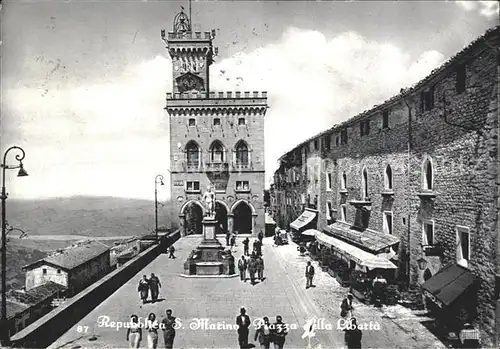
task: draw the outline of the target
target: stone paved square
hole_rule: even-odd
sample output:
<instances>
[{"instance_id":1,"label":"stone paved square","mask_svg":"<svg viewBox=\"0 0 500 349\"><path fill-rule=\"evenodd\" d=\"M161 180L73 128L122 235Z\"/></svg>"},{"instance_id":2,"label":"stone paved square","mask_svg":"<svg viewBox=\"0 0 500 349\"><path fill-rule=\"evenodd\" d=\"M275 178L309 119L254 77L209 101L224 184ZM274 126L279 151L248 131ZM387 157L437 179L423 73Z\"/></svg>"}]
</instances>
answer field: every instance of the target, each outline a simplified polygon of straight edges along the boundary
<instances>
[{"instance_id":1,"label":"stone paved square","mask_svg":"<svg viewBox=\"0 0 500 349\"><path fill-rule=\"evenodd\" d=\"M272 322L278 313L291 328L285 344L286 348L341 348L343 344L343 332L336 329L340 303L347 290L340 287L336 281L316 266L315 288L305 289L304 267L309 257L300 257L295 244L275 247L270 239L265 238L263 249L265 264L264 281L253 286L236 278L187 278L179 276L183 271L183 263L188 254L200 241L201 237L186 237L176 243L176 260L169 259L166 254L161 255L95 309L48 348L118 348L127 347L126 330L122 329L99 327L98 318L107 315L111 321L127 321L132 313L145 318L151 311L162 318L167 308L173 309L173 314L183 323L177 333L173 347L182 348L238 348L237 335L234 329L211 330L204 325L197 329L195 319L206 319L210 325L220 324L223 328L233 325L242 305L252 319L268 316ZM440 342L431 334L409 313L398 320L391 320L384 312L403 312L399 308L379 310L360 304L355 304L355 315L360 322L380 323L380 331L363 331L363 348L440 348ZM137 282L144 273L149 276L152 272L159 276L162 284L159 303L142 305L137 291ZM313 318L319 319L315 336L309 340L302 338L306 321ZM238 240L234 258L240 258L242 251L242 244ZM250 343L258 344L253 341L255 328L250 328ZM163 339L160 333L159 347L163 347ZM140 347L145 347L147 342L143 339Z\"/></svg>"}]
</instances>

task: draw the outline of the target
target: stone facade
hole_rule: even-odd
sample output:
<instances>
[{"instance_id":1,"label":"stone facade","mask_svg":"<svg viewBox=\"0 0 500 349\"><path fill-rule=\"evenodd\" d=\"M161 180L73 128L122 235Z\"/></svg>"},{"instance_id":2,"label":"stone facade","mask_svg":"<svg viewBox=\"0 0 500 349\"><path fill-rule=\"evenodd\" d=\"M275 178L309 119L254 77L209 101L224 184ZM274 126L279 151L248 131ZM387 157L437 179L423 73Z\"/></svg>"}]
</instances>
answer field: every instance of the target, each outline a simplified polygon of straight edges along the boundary
<instances>
[{"instance_id":1,"label":"stone facade","mask_svg":"<svg viewBox=\"0 0 500 349\"><path fill-rule=\"evenodd\" d=\"M288 223L296 217L291 210L285 210L280 198L305 194L318 195L318 227L321 231L327 224L327 208L330 201L335 219L382 234L389 233L399 238L399 272L413 284L420 284L446 266L457 263L465 267L481 279L477 296L477 311L472 322L480 328L485 343L499 342L498 291L495 283L500 271L498 227L498 152L498 96L499 66L497 46L498 27L492 29L413 87L402 90L399 95L304 142L281 158L281 165L274 177L273 198L275 215L287 215L287 219L275 216L275 221ZM321 168L319 182L311 174L299 185L291 184L288 173L292 171L305 171L302 165L292 160L297 152L308 153L303 161L309 173L314 172L320 154ZM421 271L416 262L422 257L427 263ZM360 205L368 208L366 216L358 214ZM392 213L392 224L387 224L386 213ZM465 252L467 235L469 239L469 257ZM343 206L346 211L346 218L342 214Z\"/></svg>"},{"instance_id":2,"label":"stone facade","mask_svg":"<svg viewBox=\"0 0 500 349\"><path fill-rule=\"evenodd\" d=\"M264 148L264 119L267 108L267 92L211 92L209 82L209 68L217 51L211 45L215 36L214 32L169 32L166 41L168 50L173 62L173 93L167 93L167 110L170 122L170 151L171 197L173 201L173 216L177 219L183 235L194 231L186 228L186 209L192 205L202 214L195 218L200 221L197 227L201 228L201 216L207 207L203 201L203 195L208 185L215 187L218 225L224 231L256 234L265 229L264 204L265 167ZM202 233L199 229L194 233Z\"/></svg>"}]
</instances>

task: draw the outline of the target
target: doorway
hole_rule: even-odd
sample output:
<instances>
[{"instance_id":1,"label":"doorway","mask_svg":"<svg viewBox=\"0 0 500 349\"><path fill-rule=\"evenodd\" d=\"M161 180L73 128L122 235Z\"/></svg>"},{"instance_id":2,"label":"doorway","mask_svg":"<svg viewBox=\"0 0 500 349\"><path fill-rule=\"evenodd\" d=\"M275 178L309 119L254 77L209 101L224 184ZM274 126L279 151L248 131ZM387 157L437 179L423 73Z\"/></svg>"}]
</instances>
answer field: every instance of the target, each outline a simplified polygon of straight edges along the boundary
<instances>
[{"instance_id":1,"label":"doorway","mask_svg":"<svg viewBox=\"0 0 500 349\"><path fill-rule=\"evenodd\" d=\"M192 202L186 207L185 212L184 224L186 235L197 234L202 234L202 225L203 213L202 209L199 205Z\"/></svg>"},{"instance_id":2,"label":"doorway","mask_svg":"<svg viewBox=\"0 0 500 349\"><path fill-rule=\"evenodd\" d=\"M216 233L219 234L225 234L227 230L228 226L227 221L227 217L228 213L226 207L222 204L220 202L216 202L215 207L215 218L217 222L217 226Z\"/></svg>"},{"instance_id":3,"label":"doorway","mask_svg":"<svg viewBox=\"0 0 500 349\"><path fill-rule=\"evenodd\" d=\"M248 204L242 201L234 209L234 230L241 234L252 234L252 210Z\"/></svg>"}]
</instances>

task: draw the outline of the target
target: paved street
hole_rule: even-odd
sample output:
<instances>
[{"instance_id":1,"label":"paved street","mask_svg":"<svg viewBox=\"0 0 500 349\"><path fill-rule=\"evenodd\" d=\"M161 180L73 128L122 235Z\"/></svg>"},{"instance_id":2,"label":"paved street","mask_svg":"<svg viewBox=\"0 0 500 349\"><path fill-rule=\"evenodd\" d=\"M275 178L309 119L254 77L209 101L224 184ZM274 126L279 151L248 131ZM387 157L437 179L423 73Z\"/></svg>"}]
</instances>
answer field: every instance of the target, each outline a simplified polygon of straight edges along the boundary
<instances>
[{"instance_id":1,"label":"paved street","mask_svg":"<svg viewBox=\"0 0 500 349\"><path fill-rule=\"evenodd\" d=\"M184 278L178 275L183 272L183 264L188 254L199 243L200 238L188 237L176 242L177 260L168 259L167 255L161 255L64 335L49 348L114 348L127 347L124 329L98 327L98 317L108 315L111 321L128 321L130 314L136 314L145 318L150 311L163 318L166 308L173 308L173 315L181 320L182 326L177 332L174 346L178 348L238 348L236 330L227 327L233 325L240 307L244 306L252 319L268 315L272 322L279 313L291 328L284 348L308 348L308 340L301 338L304 332L303 325L311 318L319 319L315 337L310 340L313 348L341 348L343 344L343 332L336 329L341 299L347 293L335 280L316 266L317 274L314 282L317 287L306 290L304 272L307 257L300 257L294 244L286 246L272 247L270 238L265 240L263 251L265 263L265 281L254 286L242 282L237 278ZM363 330L363 348L440 348L440 342L419 323L422 319L399 307L386 308L382 310L355 303L355 315L360 323L379 323L380 330ZM154 304L141 305L136 286L141 275L153 273L159 276L163 286L159 295L166 300ZM194 319L208 319L208 324L215 325L219 324L223 329L194 328ZM242 246L239 240L234 257L239 258L242 252ZM255 332L252 326L250 333L251 341ZM163 339L160 334L159 347L163 346ZM147 346L144 339L141 346Z\"/></svg>"}]
</instances>

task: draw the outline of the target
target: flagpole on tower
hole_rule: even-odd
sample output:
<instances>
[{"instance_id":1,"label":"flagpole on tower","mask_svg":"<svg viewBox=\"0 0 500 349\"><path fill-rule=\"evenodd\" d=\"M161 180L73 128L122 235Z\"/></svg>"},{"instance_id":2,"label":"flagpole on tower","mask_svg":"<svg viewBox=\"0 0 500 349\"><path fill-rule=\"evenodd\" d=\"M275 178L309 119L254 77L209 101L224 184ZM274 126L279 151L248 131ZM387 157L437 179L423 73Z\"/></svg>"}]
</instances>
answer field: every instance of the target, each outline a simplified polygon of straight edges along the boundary
<instances>
[{"instance_id":1,"label":"flagpole on tower","mask_svg":"<svg viewBox=\"0 0 500 349\"><path fill-rule=\"evenodd\" d=\"M191 33L193 30L192 14L191 9L191 0L189 0L189 18Z\"/></svg>"}]
</instances>

